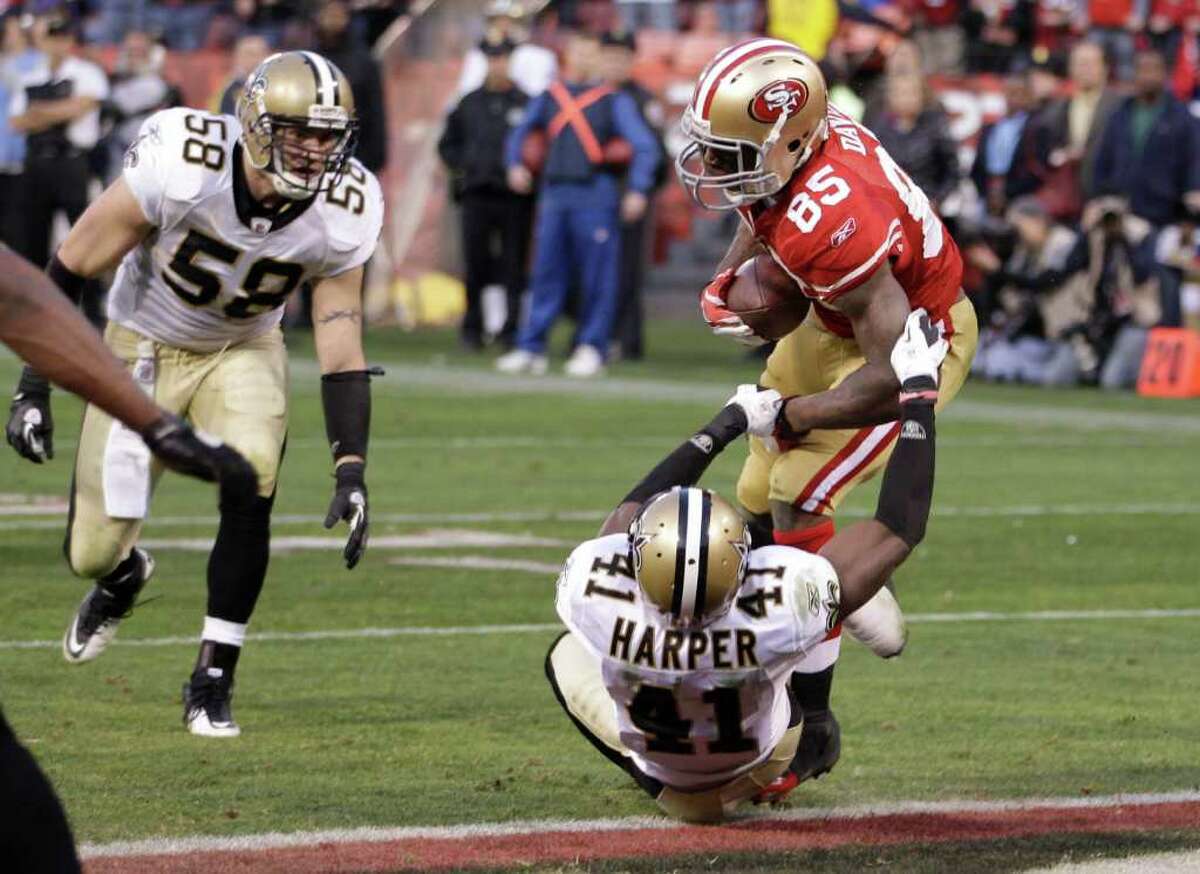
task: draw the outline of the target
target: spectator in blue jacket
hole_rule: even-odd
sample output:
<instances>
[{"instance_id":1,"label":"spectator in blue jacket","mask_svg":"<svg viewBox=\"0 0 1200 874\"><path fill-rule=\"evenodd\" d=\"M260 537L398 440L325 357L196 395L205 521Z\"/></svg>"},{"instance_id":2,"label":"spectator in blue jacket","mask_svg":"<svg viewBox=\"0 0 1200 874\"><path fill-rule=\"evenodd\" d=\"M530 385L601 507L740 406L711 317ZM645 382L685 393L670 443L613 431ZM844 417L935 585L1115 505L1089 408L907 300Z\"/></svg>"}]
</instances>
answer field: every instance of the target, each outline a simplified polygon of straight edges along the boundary
<instances>
[{"instance_id":1,"label":"spectator in blue jacket","mask_svg":"<svg viewBox=\"0 0 1200 874\"><path fill-rule=\"evenodd\" d=\"M528 312L518 334L516 349L496 360L497 369L512 373L544 373L549 365L545 350L548 333L561 312L573 282L582 295L578 344L564 371L570 376L590 377L602 374L618 301L620 221L634 222L645 213L659 160L659 146L632 97L598 81L599 42L593 35L573 34L566 47L567 80L554 83L530 103L519 125L508 136L505 151L508 184L518 194L533 191L534 177L528 165L531 136L545 141Z\"/></svg>"},{"instance_id":2,"label":"spectator in blue jacket","mask_svg":"<svg viewBox=\"0 0 1200 874\"><path fill-rule=\"evenodd\" d=\"M1168 92L1166 60L1154 50L1142 50L1135 58L1134 93L1116 109L1105 127L1096 158L1093 185L1096 196L1118 196L1126 202L1129 212L1149 222L1153 229L1134 254L1138 273L1159 272L1163 295L1163 323L1179 323L1178 276L1160 268L1153 257L1159 229L1179 219L1187 205L1200 206L1200 121L1191 116L1186 106Z\"/></svg>"}]
</instances>

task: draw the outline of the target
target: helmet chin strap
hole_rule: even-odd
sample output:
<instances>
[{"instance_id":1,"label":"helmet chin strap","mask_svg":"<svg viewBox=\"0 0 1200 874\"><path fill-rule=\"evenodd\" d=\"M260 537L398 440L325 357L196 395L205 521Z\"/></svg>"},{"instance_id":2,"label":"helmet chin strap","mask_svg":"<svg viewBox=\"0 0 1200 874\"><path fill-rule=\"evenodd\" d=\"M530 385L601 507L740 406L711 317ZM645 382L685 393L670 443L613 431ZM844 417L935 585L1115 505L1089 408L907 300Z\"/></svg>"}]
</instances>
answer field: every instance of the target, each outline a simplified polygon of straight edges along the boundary
<instances>
[{"instance_id":1,"label":"helmet chin strap","mask_svg":"<svg viewBox=\"0 0 1200 874\"><path fill-rule=\"evenodd\" d=\"M290 200L304 200L313 196L314 192L302 187L289 182L276 172L270 172L270 176L273 186L278 194Z\"/></svg>"}]
</instances>

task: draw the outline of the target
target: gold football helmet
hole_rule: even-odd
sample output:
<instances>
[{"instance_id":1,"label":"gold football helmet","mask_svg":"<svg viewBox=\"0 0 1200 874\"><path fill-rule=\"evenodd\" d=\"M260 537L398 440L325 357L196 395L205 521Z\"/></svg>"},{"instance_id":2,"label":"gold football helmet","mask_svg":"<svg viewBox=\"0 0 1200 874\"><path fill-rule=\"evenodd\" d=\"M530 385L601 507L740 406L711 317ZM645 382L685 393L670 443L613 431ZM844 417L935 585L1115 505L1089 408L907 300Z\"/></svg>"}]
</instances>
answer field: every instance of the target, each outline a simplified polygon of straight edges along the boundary
<instances>
[{"instance_id":1,"label":"gold football helmet","mask_svg":"<svg viewBox=\"0 0 1200 874\"><path fill-rule=\"evenodd\" d=\"M737 208L778 192L827 136L828 87L816 63L796 46L780 40L764 38L744 42L718 53L701 74L681 121L682 132L691 140L675 161L679 176L696 201L706 208L719 210Z\"/></svg>"},{"instance_id":2,"label":"gold football helmet","mask_svg":"<svg viewBox=\"0 0 1200 874\"><path fill-rule=\"evenodd\" d=\"M637 582L648 599L670 618L673 624L686 627L700 626L720 617L728 610L743 580L750 549L750 533L748 525L731 505L713 492L698 488L677 488L651 498L632 521L629 530L631 552Z\"/></svg>"},{"instance_id":3,"label":"gold football helmet","mask_svg":"<svg viewBox=\"0 0 1200 874\"><path fill-rule=\"evenodd\" d=\"M355 148L358 126L353 95L348 80L338 68L319 54L307 51L292 51L272 55L262 62L247 79L236 109L241 128L241 142L252 166L269 174L278 193L292 199L305 199L336 186Z\"/></svg>"}]
</instances>

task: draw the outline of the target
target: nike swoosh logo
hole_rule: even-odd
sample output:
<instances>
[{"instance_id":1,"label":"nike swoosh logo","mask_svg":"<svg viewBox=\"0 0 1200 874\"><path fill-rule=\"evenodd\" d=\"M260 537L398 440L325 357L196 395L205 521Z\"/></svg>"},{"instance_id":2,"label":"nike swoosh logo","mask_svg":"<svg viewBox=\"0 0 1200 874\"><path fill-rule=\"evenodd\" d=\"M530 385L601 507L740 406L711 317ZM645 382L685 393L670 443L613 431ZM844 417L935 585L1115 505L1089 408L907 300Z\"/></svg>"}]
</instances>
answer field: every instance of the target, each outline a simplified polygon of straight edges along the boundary
<instances>
[{"instance_id":1,"label":"nike swoosh logo","mask_svg":"<svg viewBox=\"0 0 1200 874\"><path fill-rule=\"evenodd\" d=\"M68 652L73 656L78 656L82 654L87 644L81 645L77 643L77 638L78 618L76 617L69 630L66 641Z\"/></svg>"}]
</instances>

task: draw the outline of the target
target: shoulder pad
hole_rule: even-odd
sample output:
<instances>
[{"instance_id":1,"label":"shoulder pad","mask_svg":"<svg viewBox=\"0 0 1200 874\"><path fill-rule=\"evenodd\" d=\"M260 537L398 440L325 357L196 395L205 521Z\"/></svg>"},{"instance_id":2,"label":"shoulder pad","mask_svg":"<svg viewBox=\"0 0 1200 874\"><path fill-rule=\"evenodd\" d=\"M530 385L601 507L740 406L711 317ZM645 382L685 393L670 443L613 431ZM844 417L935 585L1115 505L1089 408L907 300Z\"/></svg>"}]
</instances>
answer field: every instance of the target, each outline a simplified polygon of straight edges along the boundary
<instances>
[{"instance_id":1,"label":"shoulder pad","mask_svg":"<svg viewBox=\"0 0 1200 874\"><path fill-rule=\"evenodd\" d=\"M339 255L351 252L362 245L365 239L369 239L372 244L377 241L382 228L383 200L382 190L377 178L356 159L352 159L337 186L319 197L319 205L324 218L333 251Z\"/></svg>"},{"instance_id":2,"label":"shoulder pad","mask_svg":"<svg viewBox=\"0 0 1200 874\"><path fill-rule=\"evenodd\" d=\"M164 200L179 202L193 201L202 195L204 189L220 183L229 173L233 144L240 133L235 118L184 108L172 108L155 113L144 122L138 137L128 151L125 160L127 169L146 161L153 170Z\"/></svg>"}]
</instances>

